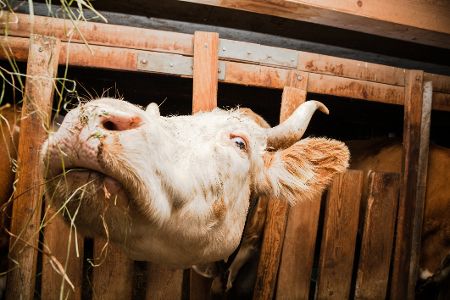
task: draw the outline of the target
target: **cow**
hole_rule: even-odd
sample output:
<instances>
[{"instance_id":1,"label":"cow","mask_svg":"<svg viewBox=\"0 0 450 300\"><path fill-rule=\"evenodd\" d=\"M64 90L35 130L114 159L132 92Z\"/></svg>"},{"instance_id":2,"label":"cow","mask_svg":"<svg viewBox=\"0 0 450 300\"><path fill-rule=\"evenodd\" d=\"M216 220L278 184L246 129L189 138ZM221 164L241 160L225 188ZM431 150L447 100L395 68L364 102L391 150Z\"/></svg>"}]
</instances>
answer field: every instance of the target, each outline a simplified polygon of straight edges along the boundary
<instances>
[{"instance_id":1,"label":"cow","mask_svg":"<svg viewBox=\"0 0 450 300\"><path fill-rule=\"evenodd\" d=\"M419 284L426 285L433 283L439 285L449 279L450 267L450 181L448 178L448 171L450 168L450 149L433 144L430 144L429 151L428 174L427 179L424 218L422 234L419 267L420 265ZM352 157L351 162L351 168L367 171L371 170L383 172L393 172L400 173L402 164L402 146L401 142L395 139L375 139L368 141L352 141L346 143L350 149ZM367 187L367 176L364 183Z\"/></svg>"}]
</instances>

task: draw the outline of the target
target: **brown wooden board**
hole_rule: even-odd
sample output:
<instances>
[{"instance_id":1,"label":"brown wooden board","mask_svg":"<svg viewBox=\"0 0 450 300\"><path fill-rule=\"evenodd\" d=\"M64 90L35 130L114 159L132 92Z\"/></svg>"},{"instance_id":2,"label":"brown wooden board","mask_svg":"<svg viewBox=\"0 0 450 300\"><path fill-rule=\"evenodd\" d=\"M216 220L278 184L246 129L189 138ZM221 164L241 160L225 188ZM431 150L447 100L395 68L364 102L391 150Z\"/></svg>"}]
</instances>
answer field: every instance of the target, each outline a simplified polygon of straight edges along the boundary
<instances>
[{"instance_id":1,"label":"brown wooden board","mask_svg":"<svg viewBox=\"0 0 450 300\"><path fill-rule=\"evenodd\" d=\"M195 32L194 37L194 58L193 81L192 113L203 111L210 111L217 106L218 72L218 52L219 38L217 33L203 32ZM202 277L195 272L191 270L190 275L190 300L204 299L208 299L210 294L211 279Z\"/></svg>"},{"instance_id":2,"label":"brown wooden board","mask_svg":"<svg viewBox=\"0 0 450 300\"><path fill-rule=\"evenodd\" d=\"M128 258L126 254L118 247L110 244L104 240L99 238L94 241L94 258L93 262L95 266L92 273L92 295L93 299L109 300L122 299L132 299L133 283L133 276L134 262Z\"/></svg>"},{"instance_id":3,"label":"brown wooden board","mask_svg":"<svg viewBox=\"0 0 450 300\"><path fill-rule=\"evenodd\" d=\"M398 174L390 173L381 173L369 172L367 205L364 220L362 240L357 275L355 294L355 299L385 299L387 295L387 290L395 227L399 190L400 178Z\"/></svg>"},{"instance_id":4,"label":"brown wooden board","mask_svg":"<svg viewBox=\"0 0 450 300\"><path fill-rule=\"evenodd\" d=\"M272 299L274 295L282 248L284 242L287 219L289 208L288 203L280 201L277 199L269 199L263 239L257 273L257 277L254 290L253 299ZM298 79L299 74L292 72L287 75L293 85L299 86L303 86L303 89L289 86L286 86L283 91L281 105L280 123L288 118L300 104L306 100L306 93L305 88L307 84L307 77L300 83L296 83L292 80Z\"/></svg>"},{"instance_id":5,"label":"brown wooden board","mask_svg":"<svg viewBox=\"0 0 450 300\"><path fill-rule=\"evenodd\" d=\"M350 293L356 237L359 219L359 212L361 199L363 179L362 171L349 170L346 173L336 176L328 192L327 199L327 203L324 220L322 241L320 253L319 266L319 274L316 291L316 299L348 299Z\"/></svg>"},{"instance_id":6,"label":"brown wooden board","mask_svg":"<svg viewBox=\"0 0 450 300\"><path fill-rule=\"evenodd\" d=\"M396 242L393 263L393 268L392 281L390 295L393 299L414 299L414 287L416 282L416 278L412 278L413 269L417 267L411 264L411 258L417 256L418 249L412 247L412 242L415 234L422 234L419 232L414 231L415 223L420 222L419 217L424 214L416 210L423 210L424 197L424 193L420 192L419 182L423 175L426 180L426 175L422 173L429 159L423 155L428 152L429 141L423 141L420 136L424 129L429 128L430 125L429 120L422 120L423 96L423 71L408 71L405 89L404 121L403 140L403 163L397 226L396 233ZM423 166L419 169L419 165Z\"/></svg>"},{"instance_id":7,"label":"brown wooden board","mask_svg":"<svg viewBox=\"0 0 450 300\"><path fill-rule=\"evenodd\" d=\"M181 300L182 298L183 270L175 270L168 267L150 263L147 263L147 277L146 296L145 300L162 300L166 299Z\"/></svg>"},{"instance_id":8,"label":"brown wooden board","mask_svg":"<svg viewBox=\"0 0 450 300\"><path fill-rule=\"evenodd\" d=\"M27 78L25 88L25 95L23 103L20 136L18 150L18 166L16 190L13 196L13 203L11 227L11 235L9 252L11 272L8 273L7 280L6 299L12 300L21 299L32 299L34 294L38 239L40 227L41 208L44 178L42 162L40 158L40 148L46 137L50 122L54 87L53 82L56 75L60 48L60 41L54 38L32 35L30 41L30 45L27 68Z\"/></svg>"},{"instance_id":9,"label":"brown wooden board","mask_svg":"<svg viewBox=\"0 0 450 300\"><path fill-rule=\"evenodd\" d=\"M68 225L59 214L55 216L55 211L47 206L45 222L47 224L44 230L44 248L50 255L43 255L42 271L41 299L63 299L80 300L82 295L83 261L84 238L80 235L77 235L72 227L72 231ZM77 258L77 249L79 255ZM59 263L62 269L60 269L58 263Z\"/></svg>"}]
</instances>

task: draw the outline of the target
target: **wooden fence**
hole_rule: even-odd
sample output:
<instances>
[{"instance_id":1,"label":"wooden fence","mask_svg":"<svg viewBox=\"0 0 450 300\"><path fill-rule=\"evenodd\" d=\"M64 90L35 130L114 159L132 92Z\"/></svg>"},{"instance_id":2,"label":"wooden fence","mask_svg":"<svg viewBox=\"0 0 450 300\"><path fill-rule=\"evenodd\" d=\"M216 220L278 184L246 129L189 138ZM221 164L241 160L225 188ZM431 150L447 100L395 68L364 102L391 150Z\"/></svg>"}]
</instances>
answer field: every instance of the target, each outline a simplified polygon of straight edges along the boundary
<instances>
[{"instance_id":1,"label":"wooden fence","mask_svg":"<svg viewBox=\"0 0 450 300\"><path fill-rule=\"evenodd\" d=\"M325 202L318 201L304 202L292 209L280 201L270 201L253 299L303 299L309 296L320 208L325 204L325 214L320 243L317 283L313 284L317 298L344 299L353 293L358 300L386 295L389 281L391 288L389 292L393 299L413 298L422 220L428 146L429 118L424 117L433 109L450 111L450 77L409 70L285 49L220 39L216 33L197 32L191 35L105 24L79 23L76 30L68 21L35 16L33 25L28 16L18 14L17 21L8 27L8 37L0 38L6 52L0 52L0 58L12 57L28 63L23 115L32 110L41 112L22 121L17 189L14 198L10 253L12 271L8 274L7 299L32 299L36 294L42 299L68 298L129 299L136 296L136 287L144 291L145 299L207 299L209 281L190 273L151 264L145 266L129 260L117 249L101 240L94 240L92 257L105 259L99 267L91 268L83 256L84 240L58 218L51 218L52 212L44 209L45 217L41 222L42 176L39 165L38 150L46 131L36 131L42 118L49 119L56 64L62 64L118 70L161 73L193 78L192 112L209 110L217 106L217 87L219 82L283 89L280 120L285 119L306 97L309 92L401 105L405 106L404 131L404 168L400 177L390 174L371 174L367 207L363 215L359 216L363 175L358 171L351 171L336 178L329 190ZM365 218L358 261L354 261L359 217ZM38 243L40 223L49 221L44 230L43 246ZM433 90L424 88L424 82L433 82ZM41 291L35 291L36 280L40 282ZM392 256L394 233L397 238ZM39 35L30 35L30 27ZM38 244L43 254L38 256Z\"/></svg>"}]
</instances>

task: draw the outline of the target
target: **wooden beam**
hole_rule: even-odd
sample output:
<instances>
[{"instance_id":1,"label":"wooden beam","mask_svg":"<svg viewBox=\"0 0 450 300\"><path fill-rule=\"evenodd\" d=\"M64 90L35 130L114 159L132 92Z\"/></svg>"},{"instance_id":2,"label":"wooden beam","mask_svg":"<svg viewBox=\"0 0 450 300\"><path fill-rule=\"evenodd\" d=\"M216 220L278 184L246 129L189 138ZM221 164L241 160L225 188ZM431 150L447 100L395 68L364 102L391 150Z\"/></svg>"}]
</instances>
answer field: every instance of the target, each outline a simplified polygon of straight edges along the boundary
<instances>
[{"instance_id":1,"label":"wooden beam","mask_svg":"<svg viewBox=\"0 0 450 300\"><path fill-rule=\"evenodd\" d=\"M393 268L391 290L391 299L414 299L414 288L417 278L412 278L416 266L410 263L416 263L411 258L417 256L416 249L413 245L413 241L420 241L420 237L414 236L421 233L417 231L417 222L421 222L420 217L423 213L424 194L422 185L425 174L428 157L424 155L428 154L429 140L426 141L421 138L422 132L429 132L430 120L422 118L422 111L428 111L428 107L424 109L423 92L423 79L424 75L422 71L408 71L405 89L404 121L403 140L403 162L401 186L399 202L398 219L396 233L396 241L393 264ZM427 105L431 105L431 101L427 101Z\"/></svg>"},{"instance_id":2,"label":"wooden beam","mask_svg":"<svg viewBox=\"0 0 450 300\"><path fill-rule=\"evenodd\" d=\"M32 35L30 39L30 44L27 68L27 76L22 111L21 126L18 150L18 166L16 190L13 196L13 203L11 223L11 235L9 252L11 273L9 272L7 278L6 299L12 300L19 299L33 299L34 295L36 268L38 249L37 251L40 227L41 211L44 177L43 171L44 167L40 158L40 148L47 136L47 131L50 125L51 111L53 99L54 81L57 72L58 60L60 48L60 41L54 38Z\"/></svg>"},{"instance_id":3,"label":"wooden beam","mask_svg":"<svg viewBox=\"0 0 450 300\"><path fill-rule=\"evenodd\" d=\"M387 295L387 291L391 258L394 239L395 227L398 199L400 179L398 174L369 172L368 177L368 199L363 199L367 202L364 222L359 262L358 267L355 294L355 299L385 299Z\"/></svg>"},{"instance_id":4,"label":"wooden beam","mask_svg":"<svg viewBox=\"0 0 450 300\"><path fill-rule=\"evenodd\" d=\"M405 69L386 67L379 69L377 65L371 67L376 67L379 71L362 71L357 68L349 68L347 73L342 76L338 75L339 72L332 72L326 71L330 64L317 61L313 64L320 66L317 70L308 72L309 76L308 92L372 101L390 104L403 105L404 99L404 88L400 85L385 84L372 81L377 76L383 80L393 81L400 84L402 79L397 75ZM166 54L132 49L90 45L90 49L83 44L71 43L72 44L62 43L62 50L59 60L59 64L66 64L67 55L69 55L68 65L76 66L142 72L146 71L145 64L157 64L162 62L148 60L140 61L146 57L159 57L166 56L168 60L172 54ZM282 89L287 83L290 69L266 66L247 63L228 61L219 61L219 65L225 74L221 74L220 82L277 89ZM426 73L427 78L436 81L437 87L433 94L433 110L450 111L450 77L446 76ZM0 58L10 57L22 61L26 61L29 43L27 38L13 37L0 38L0 42L10 49L7 54L0 50ZM164 68L157 72L155 65L151 72L158 73L165 73ZM338 59L331 65L338 66L344 61ZM346 76L367 78L371 80L348 78ZM177 76L192 77L184 73ZM390 70L397 74L386 75ZM166 74L177 75L174 71ZM187 59L192 59L187 56L181 56ZM167 65L166 61L163 65Z\"/></svg>"},{"instance_id":5,"label":"wooden beam","mask_svg":"<svg viewBox=\"0 0 450 300\"><path fill-rule=\"evenodd\" d=\"M321 246L319 264L319 275L316 290L316 299L349 299L350 293L357 230L358 228L359 214L363 182L363 171L350 170L345 173L337 175L328 191L323 230L322 242Z\"/></svg>"},{"instance_id":6,"label":"wooden beam","mask_svg":"<svg viewBox=\"0 0 450 300\"><path fill-rule=\"evenodd\" d=\"M401 0L394 2L388 0L374 1L363 1L303 0L268 0L264 1L256 0L182 0L180 1L204 4L233 9L243 10L261 14L272 15L295 20L308 22L376 35L438 47L450 49L450 6L449 2L435 1L429 2Z\"/></svg>"},{"instance_id":7,"label":"wooden beam","mask_svg":"<svg viewBox=\"0 0 450 300\"><path fill-rule=\"evenodd\" d=\"M289 204L275 199L269 199L268 204L267 213L263 238L258 266L257 275L253 296L253 299L272 299L274 295L276 284L282 249L285 237L285 232L287 223L287 219L289 211ZM303 73L292 71L288 77L291 86L286 86L283 90L281 105L280 122L284 121L294 112L296 108L306 100L306 89L308 78Z\"/></svg>"},{"instance_id":8,"label":"wooden beam","mask_svg":"<svg viewBox=\"0 0 450 300\"><path fill-rule=\"evenodd\" d=\"M217 33L195 32L194 37L194 52L193 75L193 113L200 111L208 111L217 106L218 74L218 52L219 38Z\"/></svg>"}]
</instances>

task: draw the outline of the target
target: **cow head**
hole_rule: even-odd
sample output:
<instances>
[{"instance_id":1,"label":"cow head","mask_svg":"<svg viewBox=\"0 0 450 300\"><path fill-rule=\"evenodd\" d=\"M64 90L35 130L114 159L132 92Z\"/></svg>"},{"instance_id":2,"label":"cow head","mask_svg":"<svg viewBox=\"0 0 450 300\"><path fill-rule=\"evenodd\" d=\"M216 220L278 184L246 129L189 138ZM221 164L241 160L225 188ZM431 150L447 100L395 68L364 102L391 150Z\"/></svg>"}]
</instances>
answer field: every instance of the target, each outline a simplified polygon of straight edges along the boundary
<instances>
[{"instance_id":1,"label":"cow head","mask_svg":"<svg viewBox=\"0 0 450 300\"><path fill-rule=\"evenodd\" d=\"M60 128L49 137L41 152L47 169L46 194L51 203L87 234L104 236L121 245L131 258L181 266L188 266L227 258L238 245L243 231L251 193L271 195L279 201L295 202L299 198L308 199L320 192L336 173L346 169L349 157L347 148L340 142L321 138L299 140L316 108L326 112L325 106L315 101L309 101L299 107L287 121L273 128L265 128L259 125L261 119L247 110L216 110L188 116L161 117L156 104L152 104L145 110L121 100L103 98L83 104L68 113Z\"/></svg>"}]
</instances>

